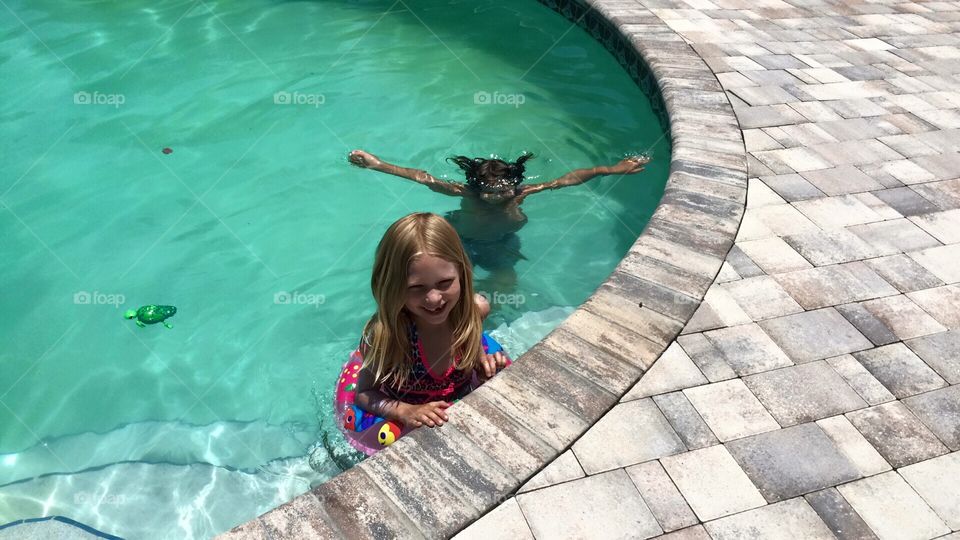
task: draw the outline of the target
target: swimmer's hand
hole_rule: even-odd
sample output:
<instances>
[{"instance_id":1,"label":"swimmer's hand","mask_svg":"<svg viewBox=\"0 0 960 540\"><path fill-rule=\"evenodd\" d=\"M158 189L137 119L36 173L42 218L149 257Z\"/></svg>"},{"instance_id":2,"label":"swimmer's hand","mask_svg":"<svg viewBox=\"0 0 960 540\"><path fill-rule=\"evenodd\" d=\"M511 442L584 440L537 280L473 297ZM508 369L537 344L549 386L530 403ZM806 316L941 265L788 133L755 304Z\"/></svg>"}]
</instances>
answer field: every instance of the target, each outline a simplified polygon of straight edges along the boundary
<instances>
[{"instance_id":1,"label":"swimmer's hand","mask_svg":"<svg viewBox=\"0 0 960 540\"><path fill-rule=\"evenodd\" d=\"M444 401L435 401L420 405L401 403L397 412L400 421L407 425L414 427L420 427L425 425L431 428L441 426L448 420L448 416L445 411L451 404Z\"/></svg>"},{"instance_id":2,"label":"swimmer's hand","mask_svg":"<svg viewBox=\"0 0 960 540\"><path fill-rule=\"evenodd\" d=\"M644 165L650 162L650 158L646 156L631 156L626 158L625 158L610 168L611 174L633 174L638 173L644 170Z\"/></svg>"},{"instance_id":3,"label":"swimmer's hand","mask_svg":"<svg viewBox=\"0 0 960 540\"><path fill-rule=\"evenodd\" d=\"M475 293L474 299L480 315L482 320L486 318L489 314L491 309L488 300L482 295L478 293Z\"/></svg>"},{"instance_id":4,"label":"swimmer's hand","mask_svg":"<svg viewBox=\"0 0 960 540\"><path fill-rule=\"evenodd\" d=\"M507 357L503 353L499 351L493 354L485 354L481 356L480 365L476 370L478 378L482 383L488 380L501 370L507 366Z\"/></svg>"},{"instance_id":5,"label":"swimmer's hand","mask_svg":"<svg viewBox=\"0 0 960 540\"><path fill-rule=\"evenodd\" d=\"M375 156L367 152L358 149L353 151L347 156L350 163L358 167L376 169L382 165L382 161Z\"/></svg>"}]
</instances>

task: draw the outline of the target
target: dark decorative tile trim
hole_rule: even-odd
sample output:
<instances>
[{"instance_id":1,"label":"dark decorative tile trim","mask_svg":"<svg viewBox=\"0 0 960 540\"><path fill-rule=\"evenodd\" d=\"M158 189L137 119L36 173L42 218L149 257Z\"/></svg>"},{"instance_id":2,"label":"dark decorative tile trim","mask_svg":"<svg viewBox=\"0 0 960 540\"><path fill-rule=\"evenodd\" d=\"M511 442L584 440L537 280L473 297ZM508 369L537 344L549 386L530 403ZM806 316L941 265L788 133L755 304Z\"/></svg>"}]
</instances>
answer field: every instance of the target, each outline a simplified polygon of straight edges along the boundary
<instances>
[{"instance_id":1,"label":"dark decorative tile trim","mask_svg":"<svg viewBox=\"0 0 960 540\"><path fill-rule=\"evenodd\" d=\"M714 74L695 51L638 0L540 0L583 27L606 46L649 97L672 141L671 171L661 202L646 228L611 275L578 310L509 369L453 407L450 423L441 428L417 431L314 490L225 534L223 538L439 538L453 535L514 494L521 485L564 451L618 401L673 341L697 308L732 245L744 211L747 182L747 160L737 118Z\"/></svg>"},{"instance_id":2,"label":"dark decorative tile trim","mask_svg":"<svg viewBox=\"0 0 960 540\"><path fill-rule=\"evenodd\" d=\"M581 4L573 0L538 0L543 4L578 24L609 51L649 99L663 131L670 131L670 120L658 86L656 78L638 53L616 27L614 20L605 18L591 6ZM635 17L630 20L640 21L640 17Z\"/></svg>"},{"instance_id":3,"label":"dark decorative tile trim","mask_svg":"<svg viewBox=\"0 0 960 540\"><path fill-rule=\"evenodd\" d=\"M42 534L48 534L52 531L45 526L50 522L60 522L80 530L93 536L107 540L123 540L119 537L115 536L97 530L92 527L63 516L46 516L46 517L23 519L0 525L0 531L6 529L16 536L20 533L27 537L33 537L40 538ZM22 532L19 528L25 528L30 532Z\"/></svg>"}]
</instances>

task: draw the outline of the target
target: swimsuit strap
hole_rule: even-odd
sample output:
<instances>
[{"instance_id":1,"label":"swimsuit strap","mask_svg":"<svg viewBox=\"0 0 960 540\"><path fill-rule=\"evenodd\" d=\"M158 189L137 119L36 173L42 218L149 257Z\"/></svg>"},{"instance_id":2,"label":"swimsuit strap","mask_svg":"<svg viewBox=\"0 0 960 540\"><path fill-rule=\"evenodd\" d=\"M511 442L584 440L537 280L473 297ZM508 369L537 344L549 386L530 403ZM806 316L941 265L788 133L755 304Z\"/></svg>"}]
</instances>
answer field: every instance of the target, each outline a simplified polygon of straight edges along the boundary
<instances>
[{"instance_id":1,"label":"swimsuit strap","mask_svg":"<svg viewBox=\"0 0 960 540\"><path fill-rule=\"evenodd\" d=\"M436 380L441 380L447 378L455 370L459 363L460 355L455 356L453 363L446 372L438 376L434 374L425 360L426 356L423 349L423 345L418 333L415 323L410 322L408 334L411 345L411 355L414 361L413 371L416 371L418 363L426 373Z\"/></svg>"}]
</instances>

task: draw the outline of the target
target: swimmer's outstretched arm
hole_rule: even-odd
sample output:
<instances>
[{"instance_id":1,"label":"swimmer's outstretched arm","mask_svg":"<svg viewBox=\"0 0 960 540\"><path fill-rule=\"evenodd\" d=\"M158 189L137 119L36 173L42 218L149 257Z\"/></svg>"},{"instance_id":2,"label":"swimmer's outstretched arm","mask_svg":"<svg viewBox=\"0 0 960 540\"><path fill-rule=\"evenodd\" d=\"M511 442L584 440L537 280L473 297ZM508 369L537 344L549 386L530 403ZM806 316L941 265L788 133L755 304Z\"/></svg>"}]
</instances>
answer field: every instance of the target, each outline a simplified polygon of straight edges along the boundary
<instances>
[{"instance_id":1,"label":"swimmer's outstretched arm","mask_svg":"<svg viewBox=\"0 0 960 540\"><path fill-rule=\"evenodd\" d=\"M639 173L644 170L644 166L651 160L648 156L630 156L611 166L602 166L573 170L552 181L543 183L524 186L516 199L519 202L529 195L547 190L558 189L569 186L579 185L599 176L618 174L622 175Z\"/></svg>"},{"instance_id":2,"label":"swimmer's outstretched arm","mask_svg":"<svg viewBox=\"0 0 960 540\"><path fill-rule=\"evenodd\" d=\"M371 154L361 150L354 150L348 156L349 163L362 168L367 168L408 179L426 186L436 192L453 196L464 196L464 184L440 180L422 170L402 167L388 163Z\"/></svg>"}]
</instances>

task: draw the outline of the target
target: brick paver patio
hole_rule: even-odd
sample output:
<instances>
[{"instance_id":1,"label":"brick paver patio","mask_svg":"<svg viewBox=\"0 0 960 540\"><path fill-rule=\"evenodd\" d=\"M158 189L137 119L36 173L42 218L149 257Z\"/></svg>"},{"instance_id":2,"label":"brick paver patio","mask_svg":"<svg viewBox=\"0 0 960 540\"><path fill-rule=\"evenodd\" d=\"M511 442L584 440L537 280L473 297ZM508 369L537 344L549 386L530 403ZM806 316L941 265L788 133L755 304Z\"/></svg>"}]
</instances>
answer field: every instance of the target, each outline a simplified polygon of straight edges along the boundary
<instances>
[{"instance_id":1,"label":"brick paver patio","mask_svg":"<svg viewBox=\"0 0 960 540\"><path fill-rule=\"evenodd\" d=\"M591 3L615 13L656 16L685 38L708 64L727 93L743 132L749 167L747 208L734 245L702 304L677 339L631 391L564 453L501 505L462 532L457 538L646 538L668 533L668 538L960 538L960 386L960 218L960 2L838 2L782 0L618 0Z\"/></svg>"}]
</instances>

